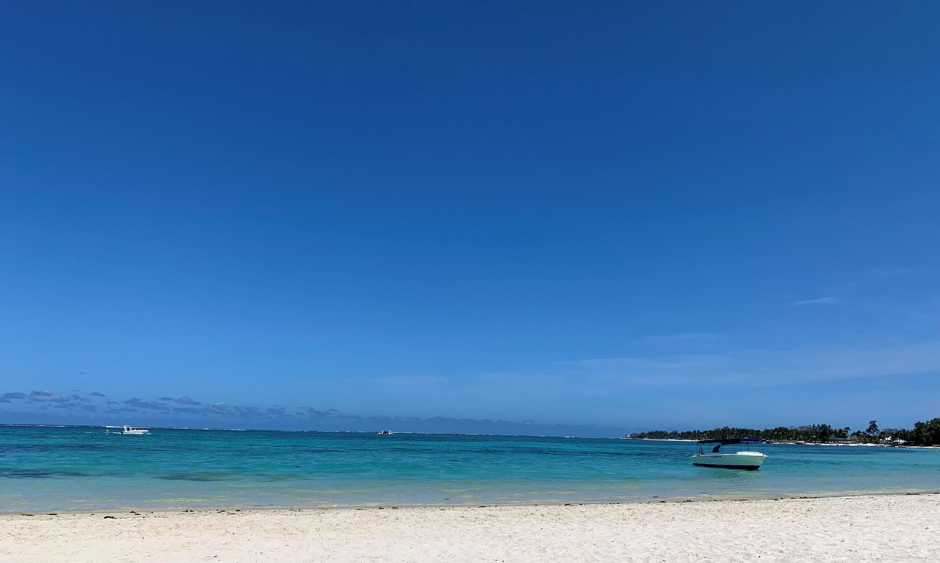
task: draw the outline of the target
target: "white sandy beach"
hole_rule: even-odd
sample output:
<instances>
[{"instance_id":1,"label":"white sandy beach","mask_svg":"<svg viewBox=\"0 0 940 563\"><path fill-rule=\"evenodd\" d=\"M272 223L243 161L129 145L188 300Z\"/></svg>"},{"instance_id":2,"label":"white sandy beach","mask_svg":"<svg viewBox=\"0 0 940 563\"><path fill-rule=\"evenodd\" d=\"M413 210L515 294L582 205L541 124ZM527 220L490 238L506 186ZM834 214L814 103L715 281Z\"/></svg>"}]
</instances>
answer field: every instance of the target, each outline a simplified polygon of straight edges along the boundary
<instances>
[{"instance_id":1,"label":"white sandy beach","mask_svg":"<svg viewBox=\"0 0 940 563\"><path fill-rule=\"evenodd\" d=\"M7 562L198 561L252 562L351 561L499 561L516 562L557 561L666 562L714 561L741 562L770 561L940 561L940 494L909 496L870 496L841 498L600 505L506 507L228 511L120 513L73 514L0 517L0 560Z\"/></svg>"}]
</instances>

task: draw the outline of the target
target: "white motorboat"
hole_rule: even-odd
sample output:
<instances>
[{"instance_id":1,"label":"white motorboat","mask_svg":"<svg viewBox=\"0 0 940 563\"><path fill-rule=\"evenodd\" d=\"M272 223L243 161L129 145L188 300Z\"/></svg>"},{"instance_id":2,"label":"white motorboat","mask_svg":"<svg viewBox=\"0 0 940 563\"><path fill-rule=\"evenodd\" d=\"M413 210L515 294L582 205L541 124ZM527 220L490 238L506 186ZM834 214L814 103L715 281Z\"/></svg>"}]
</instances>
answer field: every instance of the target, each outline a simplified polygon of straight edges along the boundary
<instances>
[{"instance_id":1,"label":"white motorboat","mask_svg":"<svg viewBox=\"0 0 940 563\"><path fill-rule=\"evenodd\" d=\"M107 427L106 434L110 434L110 429L113 428L117 429L120 428L120 432L116 432L114 433L125 435L145 435L149 433L149 429L147 429L125 425L122 427Z\"/></svg>"},{"instance_id":2,"label":"white motorboat","mask_svg":"<svg viewBox=\"0 0 940 563\"><path fill-rule=\"evenodd\" d=\"M692 456L692 463L697 466L751 470L757 470L768 457L760 451L754 451L750 449L763 441L755 438L740 438L738 439L718 439L698 441L698 453Z\"/></svg>"}]
</instances>

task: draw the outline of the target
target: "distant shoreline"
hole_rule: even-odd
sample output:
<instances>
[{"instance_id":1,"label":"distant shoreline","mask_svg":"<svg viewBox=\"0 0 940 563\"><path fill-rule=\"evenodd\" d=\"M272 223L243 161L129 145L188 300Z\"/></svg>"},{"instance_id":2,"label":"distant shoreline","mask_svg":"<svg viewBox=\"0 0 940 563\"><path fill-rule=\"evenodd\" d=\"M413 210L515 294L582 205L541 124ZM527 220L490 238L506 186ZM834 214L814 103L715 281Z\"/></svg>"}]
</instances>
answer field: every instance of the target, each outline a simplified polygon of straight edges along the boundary
<instances>
[{"instance_id":1,"label":"distant shoreline","mask_svg":"<svg viewBox=\"0 0 940 563\"><path fill-rule=\"evenodd\" d=\"M940 449L940 446L934 445L913 445L903 444L899 445L891 444L865 443L814 442L798 441L779 441L765 440L764 443L774 445L801 445L814 446L837 447L867 447L890 448L919 449ZM700 440L690 439L658 438L637 438L624 436L618 439L627 440L662 442L673 442L696 443Z\"/></svg>"}]
</instances>

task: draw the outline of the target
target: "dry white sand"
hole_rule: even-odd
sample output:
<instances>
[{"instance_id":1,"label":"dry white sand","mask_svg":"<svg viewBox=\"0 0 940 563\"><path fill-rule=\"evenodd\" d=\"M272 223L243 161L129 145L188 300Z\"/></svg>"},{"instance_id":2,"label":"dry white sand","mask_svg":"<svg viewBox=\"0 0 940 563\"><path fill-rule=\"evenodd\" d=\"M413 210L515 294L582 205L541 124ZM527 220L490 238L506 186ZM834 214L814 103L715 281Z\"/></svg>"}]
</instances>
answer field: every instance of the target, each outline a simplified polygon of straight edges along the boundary
<instances>
[{"instance_id":1,"label":"dry white sand","mask_svg":"<svg viewBox=\"0 0 940 563\"><path fill-rule=\"evenodd\" d=\"M101 513L0 517L0 561L24 562L183 561L263 562L341 561L505 561L509 562L564 561L658 562L869 561L940 561L940 495L920 495L778 500L603 505L455 508L349 509L286 511L112 513L113 519Z\"/></svg>"}]
</instances>

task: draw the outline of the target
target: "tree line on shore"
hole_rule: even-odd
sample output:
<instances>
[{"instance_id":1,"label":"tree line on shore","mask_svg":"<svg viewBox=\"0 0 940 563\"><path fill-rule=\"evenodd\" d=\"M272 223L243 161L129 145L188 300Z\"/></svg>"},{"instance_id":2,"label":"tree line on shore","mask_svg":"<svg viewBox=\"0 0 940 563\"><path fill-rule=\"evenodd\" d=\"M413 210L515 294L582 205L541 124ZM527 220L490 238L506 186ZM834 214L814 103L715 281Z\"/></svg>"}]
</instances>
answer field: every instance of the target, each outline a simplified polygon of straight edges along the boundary
<instances>
[{"instance_id":1,"label":"tree line on shore","mask_svg":"<svg viewBox=\"0 0 940 563\"><path fill-rule=\"evenodd\" d=\"M866 430L853 430L849 427L837 428L827 424L818 424L795 427L780 427L760 430L748 428L725 427L708 430L672 431L659 430L629 434L625 438L644 439L672 439L695 440L741 438L749 437L762 439L774 442L811 442L815 443L834 442L847 442L877 444L940 445L940 417L925 422L917 421L912 429L879 428L876 420L871 420Z\"/></svg>"}]
</instances>

